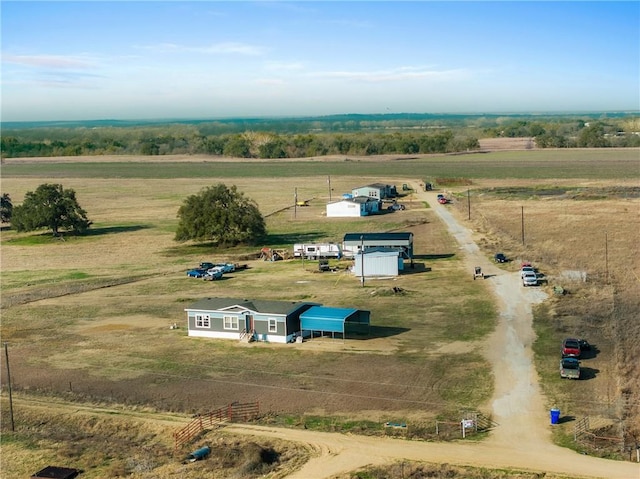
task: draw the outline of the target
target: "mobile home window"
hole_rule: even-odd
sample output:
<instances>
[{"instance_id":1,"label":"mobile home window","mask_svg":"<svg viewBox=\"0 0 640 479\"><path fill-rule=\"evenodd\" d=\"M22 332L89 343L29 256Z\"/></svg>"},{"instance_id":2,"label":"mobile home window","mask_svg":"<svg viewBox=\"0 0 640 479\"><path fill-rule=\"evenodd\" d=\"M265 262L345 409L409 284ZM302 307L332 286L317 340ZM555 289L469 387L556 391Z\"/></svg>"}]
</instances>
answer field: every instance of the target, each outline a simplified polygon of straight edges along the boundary
<instances>
[{"instance_id":1,"label":"mobile home window","mask_svg":"<svg viewBox=\"0 0 640 479\"><path fill-rule=\"evenodd\" d=\"M269 319L268 331L271 333L273 333L277 332L277 324L276 319L270 318Z\"/></svg>"},{"instance_id":2,"label":"mobile home window","mask_svg":"<svg viewBox=\"0 0 640 479\"><path fill-rule=\"evenodd\" d=\"M223 325L224 323L224 329L233 330L238 330L238 317L233 316L226 316L225 315Z\"/></svg>"},{"instance_id":3,"label":"mobile home window","mask_svg":"<svg viewBox=\"0 0 640 479\"><path fill-rule=\"evenodd\" d=\"M209 315L198 314L196 317L195 323L196 327L201 328L209 328L210 326L210 317Z\"/></svg>"}]
</instances>

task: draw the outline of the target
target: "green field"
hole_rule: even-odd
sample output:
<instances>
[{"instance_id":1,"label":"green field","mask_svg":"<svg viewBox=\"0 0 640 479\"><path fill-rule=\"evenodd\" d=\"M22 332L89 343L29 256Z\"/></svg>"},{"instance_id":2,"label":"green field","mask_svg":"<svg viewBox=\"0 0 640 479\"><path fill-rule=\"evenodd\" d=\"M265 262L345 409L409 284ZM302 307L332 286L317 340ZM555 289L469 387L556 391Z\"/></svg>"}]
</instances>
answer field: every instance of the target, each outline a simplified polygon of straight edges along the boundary
<instances>
[{"instance_id":1,"label":"green field","mask_svg":"<svg viewBox=\"0 0 640 479\"><path fill-rule=\"evenodd\" d=\"M624 149L556 150L514 151L444 155L413 159L399 159L391 161L377 161L363 157L352 159L328 160L324 159L295 161L285 160L238 161L224 161L213 158L209 161L204 157L193 162L173 162L171 157L145 157L144 162L91 162L54 163L14 159L3 165L3 176L7 177L88 178L274 178L287 178L328 175L345 176L397 177L424 178L451 177L475 179L483 178L550 179L580 178L591 179L640 178L640 149Z\"/></svg>"}]
</instances>

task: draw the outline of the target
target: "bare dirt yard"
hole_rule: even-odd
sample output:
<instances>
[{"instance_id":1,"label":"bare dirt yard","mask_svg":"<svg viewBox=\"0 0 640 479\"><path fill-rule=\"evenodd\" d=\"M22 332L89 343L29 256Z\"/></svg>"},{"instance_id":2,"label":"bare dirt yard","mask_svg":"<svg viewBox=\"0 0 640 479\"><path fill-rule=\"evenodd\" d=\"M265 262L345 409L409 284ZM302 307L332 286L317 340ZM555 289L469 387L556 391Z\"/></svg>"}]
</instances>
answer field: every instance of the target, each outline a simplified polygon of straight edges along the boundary
<instances>
[{"instance_id":1,"label":"bare dirt yard","mask_svg":"<svg viewBox=\"0 0 640 479\"><path fill-rule=\"evenodd\" d=\"M55 242L43 236L2 232L2 337L9 342L18 434L7 434L7 395L2 388L3 475L9 479L24 477L52 460L85 469L84 477L236 477L347 478L363 466L383 467L373 477L471 477L478 472L439 464L508 469L509 474L476 477L609 477L631 478L639 475L638 463L600 459L552 445L572 436L575 420L588 415L631 430L638 428L638 304L638 197L629 194L636 182L562 181L563 193L538 194L555 181L478 180L468 187L423 192L415 178L396 178L413 186L404 211L369 219L368 231L408 230L415 233L416 268L390 282L369 282L364 289L345 271L320 275L314 265L288 261L272 263L250 259L251 249L229 253L176 245L172 240L177 208L184 197L211 180L63 180L64 186L74 188L95 224L95 236ZM185 305L207 295L234 296L320 301L327 305L360 307L374 311L372 338L337 340L327 338L290 345L242 344L187 338L182 322ZM328 224L322 214L326 191L315 179L296 179L312 199L310 208L282 209L291 199L278 179L237 180L238 187L257 199L277 243L311 231L315 240L335 239L355 225L347 221ZM219 445L211 460L185 466L173 452L172 432L191 420L191 416L231 402L259 400L265 417L260 425L232 425L209 432L192 443ZM467 406L489 416L496 424L481 441L442 443L383 438L380 429L384 421L406 421L414 431L429 428L437 418L454 421ZM568 384L557 379L558 337L583 336L596 345L594 356L584 361L586 379ZM247 262L249 269L214 284L184 277L186 268L213 257ZM522 288L516 266L523 258L536 264L547 281L537 288ZM16 200L45 180L41 178L2 178ZM334 178L337 192L376 178ZM549 426L548 408L558 406L563 412L563 423ZM494 252L503 251L515 261L499 267L490 261ZM450 205L438 206L434 195L441 191L453 199ZM470 271L480 265L487 280L474 282ZM568 294L555 296L552 287L561 285ZM621 438L620 428L607 430Z\"/></svg>"}]
</instances>

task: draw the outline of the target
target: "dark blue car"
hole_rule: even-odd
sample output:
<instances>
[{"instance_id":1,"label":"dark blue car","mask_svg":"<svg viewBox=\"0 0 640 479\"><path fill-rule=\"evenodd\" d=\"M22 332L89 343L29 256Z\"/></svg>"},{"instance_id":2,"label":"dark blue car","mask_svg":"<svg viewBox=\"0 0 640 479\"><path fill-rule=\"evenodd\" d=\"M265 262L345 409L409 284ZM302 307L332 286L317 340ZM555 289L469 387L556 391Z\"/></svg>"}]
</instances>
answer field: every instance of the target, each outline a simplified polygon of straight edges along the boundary
<instances>
[{"instance_id":1,"label":"dark blue car","mask_svg":"<svg viewBox=\"0 0 640 479\"><path fill-rule=\"evenodd\" d=\"M204 277L207 272L207 271L202 269L196 268L197 269L188 270L187 272L187 276L189 277L196 278L200 278Z\"/></svg>"}]
</instances>

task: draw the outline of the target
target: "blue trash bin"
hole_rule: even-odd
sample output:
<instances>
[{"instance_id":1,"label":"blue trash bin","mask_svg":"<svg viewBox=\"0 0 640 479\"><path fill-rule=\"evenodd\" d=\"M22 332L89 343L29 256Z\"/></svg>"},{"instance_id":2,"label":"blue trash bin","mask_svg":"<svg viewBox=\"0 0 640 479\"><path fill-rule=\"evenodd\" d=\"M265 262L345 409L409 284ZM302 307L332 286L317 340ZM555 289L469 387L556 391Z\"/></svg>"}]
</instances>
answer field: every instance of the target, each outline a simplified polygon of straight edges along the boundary
<instances>
[{"instance_id":1,"label":"blue trash bin","mask_svg":"<svg viewBox=\"0 0 640 479\"><path fill-rule=\"evenodd\" d=\"M551 424L558 424L560 415L560 410L555 408L554 408L550 410L550 414Z\"/></svg>"}]
</instances>

